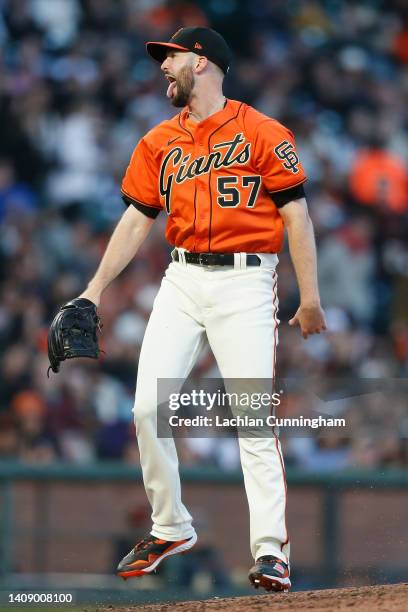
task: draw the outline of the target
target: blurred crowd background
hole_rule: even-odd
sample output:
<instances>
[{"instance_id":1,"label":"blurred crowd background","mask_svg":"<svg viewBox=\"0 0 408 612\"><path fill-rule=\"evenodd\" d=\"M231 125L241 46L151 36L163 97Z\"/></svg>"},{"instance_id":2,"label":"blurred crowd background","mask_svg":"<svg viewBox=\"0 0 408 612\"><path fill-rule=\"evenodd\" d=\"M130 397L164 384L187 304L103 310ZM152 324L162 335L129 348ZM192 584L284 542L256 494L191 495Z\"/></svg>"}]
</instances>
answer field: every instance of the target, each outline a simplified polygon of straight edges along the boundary
<instances>
[{"instance_id":1,"label":"blurred crowd background","mask_svg":"<svg viewBox=\"0 0 408 612\"><path fill-rule=\"evenodd\" d=\"M97 266L113 228L125 208L120 197L120 182L133 148L146 131L175 112L165 97L166 84L157 65L145 55L145 41L167 39L182 25L208 25L222 32L235 52L235 61L224 85L227 97L243 100L288 126L295 134L300 155L308 175L307 197L317 236L321 295L328 319L329 332L305 341L286 322L297 308L298 296L292 267L286 250L280 257L279 288L281 329L278 362L279 377L309 376L390 379L408 376L408 9L405 0L367 1L230 0L201 2L157 0L0 0L0 459L15 458L29 462L116 460L137 464L139 459L131 415L139 350L149 314L171 251L163 237L165 216L160 214L148 239L135 260L104 294L101 307L104 357L99 361L64 362L61 373L47 378L47 328L60 305L81 293ZM376 405L363 413L347 404L355 435L347 439L340 432L290 441L286 450L287 464L315 470L408 465L408 418L406 405ZM187 465L215 465L226 470L238 468L239 458L234 439L178 439L181 462ZM199 376L217 376L217 368L207 348L196 366ZM372 427L382 434L373 442Z\"/></svg>"}]
</instances>

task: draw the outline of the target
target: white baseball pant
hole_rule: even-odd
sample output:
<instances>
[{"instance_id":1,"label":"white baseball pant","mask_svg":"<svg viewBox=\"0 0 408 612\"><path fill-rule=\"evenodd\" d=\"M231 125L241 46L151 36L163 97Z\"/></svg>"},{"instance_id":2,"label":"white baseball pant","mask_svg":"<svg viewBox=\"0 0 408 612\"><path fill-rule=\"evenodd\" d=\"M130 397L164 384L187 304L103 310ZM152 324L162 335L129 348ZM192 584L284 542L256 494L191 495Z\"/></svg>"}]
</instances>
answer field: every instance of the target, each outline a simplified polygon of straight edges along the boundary
<instances>
[{"instance_id":1,"label":"white baseball pant","mask_svg":"<svg viewBox=\"0 0 408 612\"><path fill-rule=\"evenodd\" d=\"M278 334L277 301L277 256L273 254L258 254L262 262L260 267L245 267L245 258L237 254L234 267L203 267L181 262L172 262L166 271L147 326L140 354L134 409L134 415L145 489L152 508L153 527L151 533L156 537L172 541L191 537L195 533L191 516L182 502L177 453L173 438L157 438L157 378L185 379L193 367L203 344L206 334L223 378L273 378ZM285 516L286 498L286 484L279 440L272 436L259 438L239 438L240 456L250 515L250 545L254 560L264 555L273 555L288 563L289 547Z\"/></svg>"}]
</instances>

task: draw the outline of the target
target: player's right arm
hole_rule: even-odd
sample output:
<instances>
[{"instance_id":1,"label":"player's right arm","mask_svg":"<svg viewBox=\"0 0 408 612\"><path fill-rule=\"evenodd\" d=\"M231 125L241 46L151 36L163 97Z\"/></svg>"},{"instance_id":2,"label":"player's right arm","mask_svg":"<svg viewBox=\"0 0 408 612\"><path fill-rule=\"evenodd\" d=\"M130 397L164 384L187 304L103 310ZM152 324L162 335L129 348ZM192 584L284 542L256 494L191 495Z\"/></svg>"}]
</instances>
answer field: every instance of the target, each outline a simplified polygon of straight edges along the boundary
<instances>
[{"instance_id":1,"label":"player's right arm","mask_svg":"<svg viewBox=\"0 0 408 612\"><path fill-rule=\"evenodd\" d=\"M148 234L155 219L150 218L138 210L133 206L129 206L122 216L111 237L98 268L94 276L89 283L87 289L78 297L83 297L90 300L98 306L100 302L101 295L108 286L124 269L135 256L139 248Z\"/></svg>"},{"instance_id":2,"label":"player's right arm","mask_svg":"<svg viewBox=\"0 0 408 612\"><path fill-rule=\"evenodd\" d=\"M158 163L152 145L148 143L146 137L140 140L133 153L122 183L122 190L123 198L128 207L119 222L112 235L96 273L89 283L87 288L81 296L89 299L97 305L99 305L101 294L113 280L117 277L133 258L149 232L154 221L162 208L158 191Z\"/></svg>"}]
</instances>

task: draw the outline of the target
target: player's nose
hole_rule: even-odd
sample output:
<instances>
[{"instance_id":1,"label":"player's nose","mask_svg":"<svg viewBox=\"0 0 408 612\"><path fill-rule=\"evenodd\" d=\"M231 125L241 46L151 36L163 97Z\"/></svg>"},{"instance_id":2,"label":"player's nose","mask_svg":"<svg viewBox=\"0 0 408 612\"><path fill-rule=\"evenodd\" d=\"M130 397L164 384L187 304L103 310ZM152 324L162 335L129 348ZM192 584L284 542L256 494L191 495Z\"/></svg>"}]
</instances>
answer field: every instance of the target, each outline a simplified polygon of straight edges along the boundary
<instances>
[{"instance_id":1,"label":"player's nose","mask_svg":"<svg viewBox=\"0 0 408 612\"><path fill-rule=\"evenodd\" d=\"M168 66L168 57L166 57L162 63L161 66L161 70L164 71L165 71L165 70Z\"/></svg>"}]
</instances>

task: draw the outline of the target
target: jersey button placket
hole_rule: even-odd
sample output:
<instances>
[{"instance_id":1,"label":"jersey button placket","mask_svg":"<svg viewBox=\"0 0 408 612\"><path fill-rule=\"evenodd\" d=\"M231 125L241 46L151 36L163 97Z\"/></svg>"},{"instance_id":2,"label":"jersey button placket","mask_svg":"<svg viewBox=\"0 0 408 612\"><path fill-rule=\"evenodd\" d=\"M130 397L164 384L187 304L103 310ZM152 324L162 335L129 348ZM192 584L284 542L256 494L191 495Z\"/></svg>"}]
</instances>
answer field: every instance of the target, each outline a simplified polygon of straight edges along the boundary
<instances>
[{"instance_id":1,"label":"jersey button placket","mask_svg":"<svg viewBox=\"0 0 408 612\"><path fill-rule=\"evenodd\" d=\"M208 201L209 197L208 192L208 174L196 176L195 180L197 193L196 200L196 223L197 245L197 250L207 250L205 246L208 234L208 224L209 210ZM207 152L204 147L203 133L201 128L197 126L195 135L196 139L195 152L195 158L201 157L205 157Z\"/></svg>"}]
</instances>

